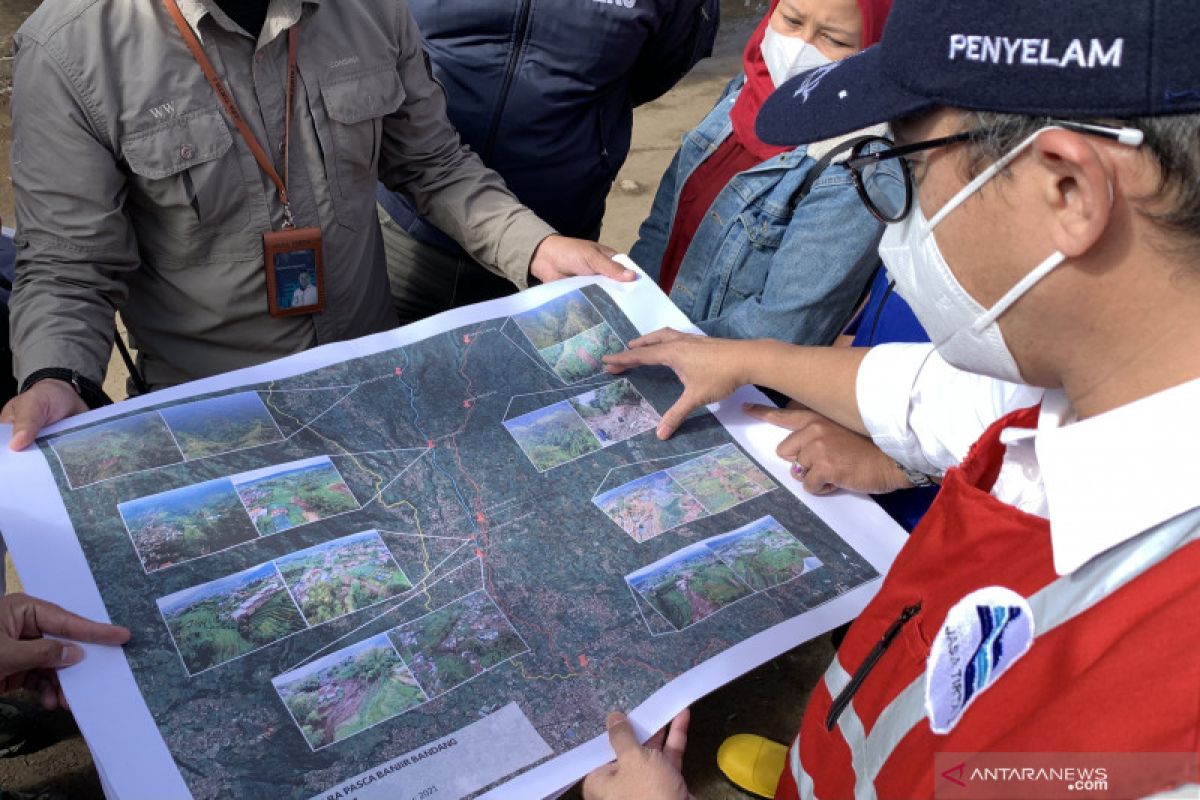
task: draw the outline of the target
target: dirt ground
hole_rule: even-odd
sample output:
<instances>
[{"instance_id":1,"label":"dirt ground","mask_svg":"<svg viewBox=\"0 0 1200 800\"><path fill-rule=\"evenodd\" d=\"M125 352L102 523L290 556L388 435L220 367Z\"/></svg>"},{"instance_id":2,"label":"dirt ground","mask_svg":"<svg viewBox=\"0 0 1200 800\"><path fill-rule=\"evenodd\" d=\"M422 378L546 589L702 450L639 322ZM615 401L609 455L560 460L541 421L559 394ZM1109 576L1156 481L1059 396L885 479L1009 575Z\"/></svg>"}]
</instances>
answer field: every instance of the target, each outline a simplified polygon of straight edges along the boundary
<instances>
[{"instance_id":1,"label":"dirt ground","mask_svg":"<svg viewBox=\"0 0 1200 800\"><path fill-rule=\"evenodd\" d=\"M680 85L660 100L636 111L632 150L609 199L601 240L623 251L635 242L637 229L649 209L657 183L684 134L707 112L725 84L740 68L740 52L753 23L766 6L761 0L722 0L723 23L714 57L701 63ZM692 791L699 800L732 800L745 797L722 778L715 767L715 751L725 737L736 732L756 732L786 741L794 734L805 700L834 653L826 636L770 662L695 704L685 770ZM47 797L86 800L103 797L87 749L67 713L39 714L30 710L25 754L0 760L0 790L48 793ZM0 0L0 216L7 222L12 218L12 197L9 176L10 40L14 31L39 0ZM115 359L106 386L113 396L123 396L125 372ZM10 589L16 577L10 572Z\"/></svg>"}]
</instances>

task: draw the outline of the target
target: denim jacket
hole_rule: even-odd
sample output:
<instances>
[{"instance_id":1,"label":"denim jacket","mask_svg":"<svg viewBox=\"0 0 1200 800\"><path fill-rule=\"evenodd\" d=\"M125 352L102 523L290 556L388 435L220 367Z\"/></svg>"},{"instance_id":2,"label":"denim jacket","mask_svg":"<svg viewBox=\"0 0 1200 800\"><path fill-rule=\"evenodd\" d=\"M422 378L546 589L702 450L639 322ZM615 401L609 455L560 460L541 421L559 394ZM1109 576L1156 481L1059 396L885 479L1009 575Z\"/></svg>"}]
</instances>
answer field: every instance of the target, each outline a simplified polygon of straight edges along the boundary
<instances>
[{"instance_id":1,"label":"denim jacket","mask_svg":"<svg viewBox=\"0 0 1200 800\"><path fill-rule=\"evenodd\" d=\"M719 194L694 235L670 294L672 301L707 334L728 338L770 338L804 344L829 344L849 321L872 276L878 260L876 250L883 228L860 201L848 170L836 163L829 166L799 203L793 199L816 160L808 154L811 145L788 151L735 176ZM653 277L658 277L682 187L697 167L733 132L729 114L745 78L734 79L711 112L687 135L663 177L648 218L643 223L629 256Z\"/></svg>"}]
</instances>

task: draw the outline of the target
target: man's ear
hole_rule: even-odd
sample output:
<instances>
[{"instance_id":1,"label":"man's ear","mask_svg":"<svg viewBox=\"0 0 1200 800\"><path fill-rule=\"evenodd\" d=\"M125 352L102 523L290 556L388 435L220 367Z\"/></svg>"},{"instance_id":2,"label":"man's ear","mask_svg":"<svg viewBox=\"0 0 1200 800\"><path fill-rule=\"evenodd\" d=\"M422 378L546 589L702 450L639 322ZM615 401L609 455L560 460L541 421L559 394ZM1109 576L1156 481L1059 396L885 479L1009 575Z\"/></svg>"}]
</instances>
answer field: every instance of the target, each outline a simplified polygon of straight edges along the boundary
<instances>
[{"instance_id":1,"label":"man's ear","mask_svg":"<svg viewBox=\"0 0 1200 800\"><path fill-rule=\"evenodd\" d=\"M1034 158L1042 170L1039 196L1044 212L1053 220L1052 236L1056 249L1072 258L1081 256L1093 247L1102 235L1109 222L1113 201L1111 175L1112 165L1106 161L1087 135L1060 129L1045 131L1032 145Z\"/></svg>"}]
</instances>

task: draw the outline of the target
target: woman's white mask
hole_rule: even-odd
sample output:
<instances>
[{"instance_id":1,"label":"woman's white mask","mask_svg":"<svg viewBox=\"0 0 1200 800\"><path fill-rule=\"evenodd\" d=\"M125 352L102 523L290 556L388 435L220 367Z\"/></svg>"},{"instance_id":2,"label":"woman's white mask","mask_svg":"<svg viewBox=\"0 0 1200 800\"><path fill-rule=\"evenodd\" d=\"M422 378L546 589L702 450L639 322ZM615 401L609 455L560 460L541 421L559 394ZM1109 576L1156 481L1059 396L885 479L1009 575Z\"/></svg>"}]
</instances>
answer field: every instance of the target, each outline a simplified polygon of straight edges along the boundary
<instances>
[{"instance_id":1,"label":"woman's white mask","mask_svg":"<svg viewBox=\"0 0 1200 800\"><path fill-rule=\"evenodd\" d=\"M803 38L786 36L777 32L768 23L760 49L774 86L778 87L795 75L829 64L832 60Z\"/></svg>"},{"instance_id":2,"label":"woman's white mask","mask_svg":"<svg viewBox=\"0 0 1200 800\"><path fill-rule=\"evenodd\" d=\"M1056 251L1033 269L989 309L985 308L962 287L942 255L933 235L933 228L1014 159L1049 126L1032 135L966 185L931 220L927 220L915 195L912 210L904 220L887 226L879 248L879 254L901 297L905 299L946 362L960 369L1018 383L1023 382L1019 367L1004 339L997 319L1037 283L1065 260L1065 254Z\"/></svg>"}]
</instances>

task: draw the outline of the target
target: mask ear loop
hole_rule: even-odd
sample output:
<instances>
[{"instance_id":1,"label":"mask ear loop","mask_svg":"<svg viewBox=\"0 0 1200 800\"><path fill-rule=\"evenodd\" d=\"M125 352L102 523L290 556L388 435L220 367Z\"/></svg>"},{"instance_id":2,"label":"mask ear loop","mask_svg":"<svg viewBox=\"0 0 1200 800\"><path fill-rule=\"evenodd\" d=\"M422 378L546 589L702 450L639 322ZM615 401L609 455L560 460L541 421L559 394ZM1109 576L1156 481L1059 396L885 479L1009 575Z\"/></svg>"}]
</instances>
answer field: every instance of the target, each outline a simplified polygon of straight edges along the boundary
<instances>
[{"instance_id":1,"label":"mask ear loop","mask_svg":"<svg viewBox=\"0 0 1200 800\"><path fill-rule=\"evenodd\" d=\"M996 320L1039 281L1066 260L1066 254L1056 251L1024 277L995 304L972 324L972 330L977 333L990 325Z\"/></svg>"},{"instance_id":2,"label":"mask ear loop","mask_svg":"<svg viewBox=\"0 0 1200 800\"><path fill-rule=\"evenodd\" d=\"M1011 289L990 309L972 324L972 329L977 333L981 331L996 320L1035 284L1066 260L1066 254L1056 251L1024 277ZM1110 207L1115 203L1115 191L1110 179L1107 183Z\"/></svg>"}]
</instances>

